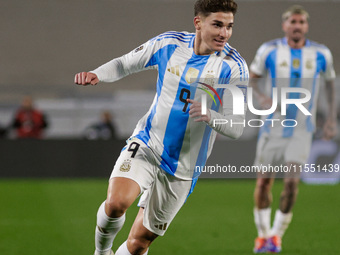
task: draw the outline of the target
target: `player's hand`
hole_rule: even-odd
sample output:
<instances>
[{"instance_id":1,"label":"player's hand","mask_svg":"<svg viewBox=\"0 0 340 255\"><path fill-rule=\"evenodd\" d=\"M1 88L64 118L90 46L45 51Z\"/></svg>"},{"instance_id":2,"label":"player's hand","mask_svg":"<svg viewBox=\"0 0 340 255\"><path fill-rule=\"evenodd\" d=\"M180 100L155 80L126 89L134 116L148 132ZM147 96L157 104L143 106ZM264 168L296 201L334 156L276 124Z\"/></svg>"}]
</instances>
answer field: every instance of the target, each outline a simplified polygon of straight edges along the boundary
<instances>
[{"instance_id":1,"label":"player's hand","mask_svg":"<svg viewBox=\"0 0 340 255\"><path fill-rule=\"evenodd\" d=\"M96 85L99 81L99 80L96 74L88 72L80 72L75 75L74 83L80 85L86 86L87 85Z\"/></svg>"},{"instance_id":2,"label":"player's hand","mask_svg":"<svg viewBox=\"0 0 340 255\"><path fill-rule=\"evenodd\" d=\"M197 122L209 122L211 118L211 114L209 109L207 109L207 113L204 115L202 114L201 103L197 101L189 99L187 99L187 102L191 104L189 108L189 113L190 117L194 118L194 121Z\"/></svg>"},{"instance_id":3,"label":"player's hand","mask_svg":"<svg viewBox=\"0 0 340 255\"><path fill-rule=\"evenodd\" d=\"M323 129L323 139L328 140L329 140L335 137L337 133L337 125L336 120L334 120L328 119L325 123Z\"/></svg>"}]
</instances>

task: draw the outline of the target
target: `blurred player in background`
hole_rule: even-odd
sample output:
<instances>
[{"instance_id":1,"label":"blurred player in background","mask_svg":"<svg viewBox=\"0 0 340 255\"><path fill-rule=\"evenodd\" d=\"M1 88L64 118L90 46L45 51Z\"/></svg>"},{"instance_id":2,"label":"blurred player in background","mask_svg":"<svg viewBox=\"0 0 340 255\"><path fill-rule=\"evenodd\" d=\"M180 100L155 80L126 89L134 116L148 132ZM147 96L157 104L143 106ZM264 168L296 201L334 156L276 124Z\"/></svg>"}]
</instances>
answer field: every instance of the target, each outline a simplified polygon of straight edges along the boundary
<instances>
[{"instance_id":1,"label":"blurred player in background","mask_svg":"<svg viewBox=\"0 0 340 255\"><path fill-rule=\"evenodd\" d=\"M116 128L116 127L113 121L113 116L109 111L105 110L105 111L101 112L100 120L91 125L85 129L84 134L84 138L90 140L104 140L117 139Z\"/></svg>"},{"instance_id":2,"label":"blurred player in background","mask_svg":"<svg viewBox=\"0 0 340 255\"><path fill-rule=\"evenodd\" d=\"M14 119L11 125L11 128L15 129L16 133L16 138L28 138L39 139L43 137L43 132L48 126L46 115L38 109L34 107L33 100L31 96L25 96L22 101L21 106L15 114Z\"/></svg>"},{"instance_id":3,"label":"blurred player in background","mask_svg":"<svg viewBox=\"0 0 340 255\"><path fill-rule=\"evenodd\" d=\"M205 114L201 113L200 97L204 94L198 81L206 78L223 80L227 83L229 79L248 81L248 72L246 63L236 50L226 43L231 36L237 5L233 0L198 0L195 4L194 25L197 33L179 32L167 32L155 37L124 56L116 58L93 71L75 74L75 83L81 85L96 85L99 81L112 82L130 74L149 69L158 69L157 91L153 102L148 112L138 123L132 135L117 160L110 178L106 201L100 207L97 214L97 224L95 237L96 255L113 254L111 250L113 240L123 225L126 211L141 193L139 204L140 208L127 240L116 250L116 255L147 254L149 246L156 237L163 235L195 186L199 173L195 171L195 166L203 166L211 151L217 132L232 138L238 138L243 132L243 126L213 125L214 118L238 122L244 120L245 115L232 115L231 91L224 89L217 89L218 96L222 98L222 104L215 105L211 98L206 105L213 105ZM227 84L233 86L238 84Z\"/></svg>"},{"instance_id":4,"label":"blurred player in background","mask_svg":"<svg viewBox=\"0 0 340 255\"><path fill-rule=\"evenodd\" d=\"M281 124L271 127L271 122L265 122L270 125L261 126L256 154L255 165L285 165L295 167L299 170L306 161L309 154L313 132L315 128L315 119L319 84L318 79L321 74L324 78L329 109L327 118L324 127L324 139L330 139L336 135L336 113L334 80L335 76L331 51L325 46L309 40L305 37L308 30L309 13L300 6L294 5L282 14L282 27L285 37L264 43L258 50L250 68L251 85L258 100L264 109L268 109L272 104L272 97L260 90L258 78L268 75L271 84L270 88L291 87L305 88L311 92L311 100L304 105L313 116L304 115L295 105L288 105L286 117L282 115L279 110L265 117L269 119L277 119L281 121L287 119L293 119L299 124L284 128ZM280 197L279 208L276 212L273 227L270 227L272 195L271 190L275 177L271 174L258 174L254 196L255 201L254 216L255 224L258 231L258 236L255 241L254 253L260 253L271 252L276 253L281 251L281 239L290 223L292 218L292 209L298 193L299 171L287 173L284 177L284 187ZM290 93L289 98L296 99L300 97L300 93Z\"/></svg>"}]
</instances>

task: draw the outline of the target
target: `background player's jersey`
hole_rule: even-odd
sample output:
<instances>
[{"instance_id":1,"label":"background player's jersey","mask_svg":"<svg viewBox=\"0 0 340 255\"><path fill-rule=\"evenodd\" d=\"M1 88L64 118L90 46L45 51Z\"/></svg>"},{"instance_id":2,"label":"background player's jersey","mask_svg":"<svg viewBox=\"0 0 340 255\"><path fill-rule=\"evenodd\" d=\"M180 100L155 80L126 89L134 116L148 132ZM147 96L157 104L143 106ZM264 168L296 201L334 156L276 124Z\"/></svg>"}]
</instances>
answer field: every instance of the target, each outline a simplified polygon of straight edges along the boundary
<instances>
[{"instance_id":1,"label":"background player's jersey","mask_svg":"<svg viewBox=\"0 0 340 255\"><path fill-rule=\"evenodd\" d=\"M271 86L266 87L270 89L269 94L272 88L289 87L298 87L308 89L311 93L311 100L303 105L313 116L306 116L294 105L287 105L287 116L282 116L280 110L266 117L268 119L279 119L280 121L272 127L272 121L266 121L264 126L261 129L260 134L266 133L278 137L290 137L301 134L301 132L313 132L315 128L315 119L317 103L317 99L319 90L319 82L320 74L327 80L331 80L335 79L335 72L333 66L333 60L330 50L325 46L306 39L306 45L300 49L292 49L287 43L286 37L265 43L259 48L253 62L250 67L251 72L261 76L268 74ZM279 123L286 119L291 119L296 120L298 126L292 127L284 127ZM301 93L289 93L287 97L292 98L300 98ZM292 121L284 121L285 126L293 126L296 124ZM280 105L280 90L278 90L278 110ZM306 96L302 94L302 97Z\"/></svg>"},{"instance_id":2,"label":"background player's jersey","mask_svg":"<svg viewBox=\"0 0 340 255\"><path fill-rule=\"evenodd\" d=\"M129 53L104 65L93 71L101 81L113 81L135 72L148 69L158 69L157 91L152 104L145 116L140 119L132 135L140 139L152 149L157 158L162 169L179 178L189 180L198 176L199 172L195 171L195 166L203 166L211 151L216 134L210 126L203 122L195 122L189 116L189 110L190 104L185 100L188 98L200 101L202 94L207 93L202 89L209 90L205 85L199 84L198 80L213 86L217 79L222 78L219 83L223 82L231 86L229 79L238 80L245 85L248 80L248 70L245 62L238 52L227 44L223 52L217 52L211 55L196 55L193 50L195 34L184 32L167 32L150 40ZM207 95L207 107L212 109L212 118L231 119L238 121L244 120L244 115L233 116L232 111L232 99L229 90L217 88L218 96L211 91L215 101ZM236 138L242 133L243 127L239 127L217 130L226 135ZM223 98L221 106L218 97Z\"/></svg>"}]
</instances>

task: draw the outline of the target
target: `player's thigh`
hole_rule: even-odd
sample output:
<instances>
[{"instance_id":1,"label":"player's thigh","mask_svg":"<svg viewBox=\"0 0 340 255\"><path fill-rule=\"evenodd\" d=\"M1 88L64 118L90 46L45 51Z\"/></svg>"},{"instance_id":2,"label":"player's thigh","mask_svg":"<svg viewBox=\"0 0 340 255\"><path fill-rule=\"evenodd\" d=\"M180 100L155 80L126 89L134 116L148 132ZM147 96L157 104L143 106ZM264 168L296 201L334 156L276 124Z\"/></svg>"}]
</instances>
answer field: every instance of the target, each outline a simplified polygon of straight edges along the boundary
<instances>
[{"instance_id":1,"label":"player's thigh","mask_svg":"<svg viewBox=\"0 0 340 255\"><path fill-rule=\"evenodd\" d=\"M312 140L312 135L308 133L304 134L301 134L297 136L291 138L288 144L287 148L285 152L285 162L287 163L300 164L305 164L307 161L310 152Z\"/></svg>"},{"instance_id":2,"label":"player's thigh","mask_svg":"<svg viewBox=\"0 0 340 255\"><path fill-rule=\"evenodd\" d=\"M111 217L120 217L127 210L140 194L140 186L134 181L130 179L122 177L115 177L110 179L107 194L107 198L105 204L105 213Z\"/></svg>"},{"instance_id":3,"label":"player's thigh","mask_svg":"<svg viewBox=\"0 0 340 255\"><path fill-rule=\"evenodd\" d=\"M282 138L270 137L264 135L259 138L256 149L256 155L254 163L254 165L261 167L265 170L269 169L272 166L276 166L284 164L284 153L286 149L287 145L287 139ZM270 171L265 171L263 176L257 176L260 177L265 178L269 178L273 177L271 174L265 173Z\"/></svg>"},{"instance_id":4,"label":"player's thigh","mask_svg":"<svg viewBox=\"0 0 340 255\"><path fill-rule=\"evenodd\" d=\"M288 144L287 148L285 152L285 160L288 170L285 174L285 178L287 182L292 183L298 183L301 176L301 172L305 163L307 162L309 155L311 147L312 139L312 135L309 133L305 133L291 138Z\"/></svg>"},{"instance_id":5,"label":"player's thigh","mask_svg":"<svg viewBox=\"0 0 340 255\"><path fill-rule=\"evenodd\" d=\"M145 190L150 188L155 178L155 166L154 157L151 151L144 143L137 139L130 139L126 146L122 150L120 155L117 160L110 177L110 179L107 197L107 204L114 204L114 206L125 208L130 206L139 195Z\"/></svg>"},{"instance_id":6,"label":"player's thigh","mask_svg":"<svg viewBox=\"0 0 340 255\"><path fill-rule=\"evenodd\" d=\"M145 191L140 200L139 206L145 208L144 212L143 225L149 230L154 233L158 235L163 236L172 221L178 212L185 202L194 184L193 180L182 180L168 174L162 170L159 170L157 177L151 189Z\"/></svg>"}]
</instances>

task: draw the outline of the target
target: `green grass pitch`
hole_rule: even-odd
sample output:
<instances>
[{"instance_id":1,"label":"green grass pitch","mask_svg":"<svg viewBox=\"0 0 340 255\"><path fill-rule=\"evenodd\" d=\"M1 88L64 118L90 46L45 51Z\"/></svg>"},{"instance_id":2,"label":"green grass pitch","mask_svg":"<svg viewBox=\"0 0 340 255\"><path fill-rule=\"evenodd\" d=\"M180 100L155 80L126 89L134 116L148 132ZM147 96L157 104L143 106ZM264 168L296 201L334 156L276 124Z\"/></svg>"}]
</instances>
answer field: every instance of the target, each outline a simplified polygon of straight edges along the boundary
<instances>
[{"instance_id":1,"label":"green grass pitch","mask_svg":"<svg viewBox=\"0 0 340 255\"><path fill-rule=\"evenodd\" d=\"M102 179L68 179L34 180L6 179L0 181L0 255L38 255L42 254L55 255L78 255L93 254L94 248L94 232L97 208L106 196L107 181ZM190 197L169 228L165 236L157 238L151 248L149 254L170 255L174 254L217 255L223 254L240 255L252 254L253 242L256 235L252 212L253 208L253 192L255 180L203 180L199 180L194 192ZM283 239L283 254L334 255L340 254L340 185L326 186L317 186L301 184L297 203L294 209L293 221L291 225ZM126 239L130 227L137 212L137 208L134 204L127 212L127 219L124 227L117 237L114 244L114 251ZM274 199L273 210L277 207L279 194L282 187L282 182L278 180L273 189Z\"/></svg>"}]
</instances>

